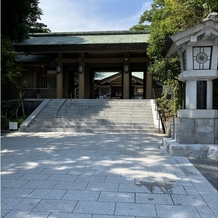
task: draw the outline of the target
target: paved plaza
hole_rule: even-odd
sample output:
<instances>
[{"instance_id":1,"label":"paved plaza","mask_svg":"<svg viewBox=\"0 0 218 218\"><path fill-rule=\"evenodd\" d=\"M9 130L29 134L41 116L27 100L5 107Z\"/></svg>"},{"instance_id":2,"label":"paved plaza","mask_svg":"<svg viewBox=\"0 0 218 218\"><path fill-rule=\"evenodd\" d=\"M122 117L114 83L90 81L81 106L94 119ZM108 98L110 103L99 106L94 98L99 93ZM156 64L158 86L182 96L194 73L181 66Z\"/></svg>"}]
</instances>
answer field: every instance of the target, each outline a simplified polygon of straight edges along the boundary
<instances>
[{"instance_id":1,"label":"paved plaza","mask_svg":"<svg viewBox=\"0 0 218 218\"><path fill-rule=\"evenodd\" d=\"M3 134L1 141L2 152L1 163L1 217L8 218L158 218L213 218L218 217L218 192L185 157L171 157L162 146L162 136L153 134L105 134L71 133L17 133Z\"/></svg>"}]
</instances>

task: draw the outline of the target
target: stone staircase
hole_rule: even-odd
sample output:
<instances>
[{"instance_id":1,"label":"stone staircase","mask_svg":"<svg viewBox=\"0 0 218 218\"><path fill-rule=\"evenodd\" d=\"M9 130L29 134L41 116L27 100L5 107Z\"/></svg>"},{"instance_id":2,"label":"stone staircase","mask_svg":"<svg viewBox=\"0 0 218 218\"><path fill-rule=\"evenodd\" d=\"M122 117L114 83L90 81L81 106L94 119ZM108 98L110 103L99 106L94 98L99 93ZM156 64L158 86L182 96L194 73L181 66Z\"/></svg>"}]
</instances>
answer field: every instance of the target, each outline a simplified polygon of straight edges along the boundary
<instances>
[{"instance_id":1,"label":"stone staircase","mask_svg":"<svg viewBox=\"0 0 218 218\"><path fill-rule=\"evenodd\" d=\"M114 100L110 99L76 99L68 100L68 104L63 106L62 112L62 116L57 116L54 120L54 115L63 103L65 99L51 99L34 119L30 123L26 129L21 131L30 132L78 132L101 133L143 133L154 132L155 130L151 106L150 100L138 100L136 99L132 100L118 99Z\"/></svg>"}]
</instances>

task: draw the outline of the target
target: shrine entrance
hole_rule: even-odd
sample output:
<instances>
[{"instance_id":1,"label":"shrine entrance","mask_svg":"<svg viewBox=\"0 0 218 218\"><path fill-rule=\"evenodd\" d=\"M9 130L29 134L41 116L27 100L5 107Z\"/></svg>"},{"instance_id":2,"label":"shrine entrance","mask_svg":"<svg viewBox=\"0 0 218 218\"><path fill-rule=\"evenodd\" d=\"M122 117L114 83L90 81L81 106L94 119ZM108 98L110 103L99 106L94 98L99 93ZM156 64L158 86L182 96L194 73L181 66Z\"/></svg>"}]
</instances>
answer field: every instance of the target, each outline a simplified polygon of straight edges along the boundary
<instances>
[{"instance_id":1,"label":"shrine entrance","mask_svg":"<svg viewBox=\"0 0 218 218\"><path fill-rule=\"evenodd\" d=\"M67 98L69 94L73 91L74 98L85 99L105 98L114 99L133 99L152 98L152 77L148 72L149 58L146 53L148 36L149 38L149 33L145 31L140 32L126 31L116 31L112 32L101 32L63 33L33 34L31 38L15 44L16 51L25 53L20 60L28 69L25 73L29 85L41 88L41 84L39 84L39 78L50 76L57 82L53 85L55 89L54 98ZM28 57L24 56L28 53ZM35 46L36 44L41 46ZM35 66L37 63L37 69Z\"/></svg>"},{"instance_id":2,"label":"shrine entrance","mask_svg":"<svg viewBox=\"0 0 218 218\"><path fill-rule=\"evenodd\" d=\"M106 72L100 71L96 71L92 72L94 73L94 98L105 99L122 99L123 97L123 75L122 71L116 70L118 71L110 71Z\"/></svg>"}]
</instances>

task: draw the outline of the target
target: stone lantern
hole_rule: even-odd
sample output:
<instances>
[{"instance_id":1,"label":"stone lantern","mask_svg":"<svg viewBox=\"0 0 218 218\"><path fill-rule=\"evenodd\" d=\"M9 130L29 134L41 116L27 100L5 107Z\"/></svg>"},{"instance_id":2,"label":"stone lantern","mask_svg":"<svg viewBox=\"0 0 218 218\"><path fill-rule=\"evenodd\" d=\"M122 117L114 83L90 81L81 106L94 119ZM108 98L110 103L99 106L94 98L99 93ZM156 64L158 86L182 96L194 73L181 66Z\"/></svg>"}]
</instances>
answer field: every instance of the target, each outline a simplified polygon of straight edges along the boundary
<instances>
[{"instance_id":1,"label":"stone lantern","mask_svg":"<svg viewBox=\"0 0 218 218\"><path fill-rule=\"evenodd\" d=\"M181 72L178 79L184 83L184 109L178 111L178 114L176 119L175 136L176 141L181 144L218 144L218 110L213 109L213 80L218 78L218 21L217 17L218 13L213 12L200 24L170 37L168 39L165 46L165 57L173 57L179 54L181 61Z\"/></svg>"}]
</instances>

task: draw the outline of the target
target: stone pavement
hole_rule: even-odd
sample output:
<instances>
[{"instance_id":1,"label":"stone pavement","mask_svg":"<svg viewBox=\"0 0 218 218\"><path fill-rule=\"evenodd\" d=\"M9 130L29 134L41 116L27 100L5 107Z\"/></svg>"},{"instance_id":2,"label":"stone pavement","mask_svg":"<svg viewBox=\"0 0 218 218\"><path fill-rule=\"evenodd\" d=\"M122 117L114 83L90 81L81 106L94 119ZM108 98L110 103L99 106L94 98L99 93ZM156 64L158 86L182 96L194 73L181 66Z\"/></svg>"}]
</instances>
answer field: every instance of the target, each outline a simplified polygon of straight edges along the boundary
<instances>
[{"instance_id":1,"label":"stone pavement","mask_svg":"<svg viewBox=\"0 0 218 218\"><path fill-rule=\"evenodd\" d=\"M218 160L214 159L203 158L199 158L189 157L188 159L201 174L209 181L218 192Z\"/></svg>"},{"instance_id":2,"label":"stone pavement","mask_svg":"<svg viewBox=\"0 0 218 218\"><path fill-rule=\"evenodd\" d=\"M171 157L162 146L162 136L145 134L136 135L118 134L47 133L14 133L2 135L2 164L1 168L2 174L1 189L1 217L8 218L158 218L213 218L218 217L218 192L193 166L186 157Z\"/></svg>"}]
</instances>

